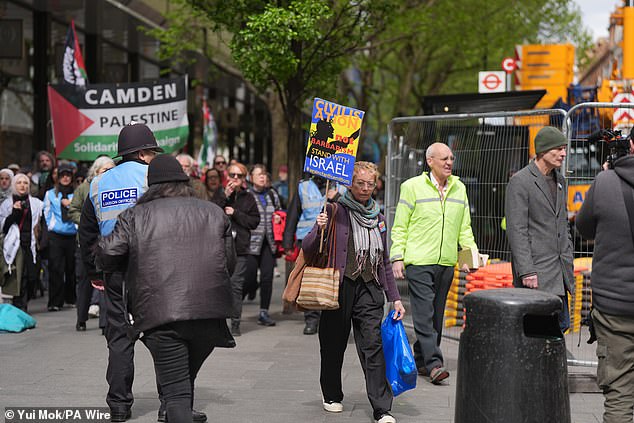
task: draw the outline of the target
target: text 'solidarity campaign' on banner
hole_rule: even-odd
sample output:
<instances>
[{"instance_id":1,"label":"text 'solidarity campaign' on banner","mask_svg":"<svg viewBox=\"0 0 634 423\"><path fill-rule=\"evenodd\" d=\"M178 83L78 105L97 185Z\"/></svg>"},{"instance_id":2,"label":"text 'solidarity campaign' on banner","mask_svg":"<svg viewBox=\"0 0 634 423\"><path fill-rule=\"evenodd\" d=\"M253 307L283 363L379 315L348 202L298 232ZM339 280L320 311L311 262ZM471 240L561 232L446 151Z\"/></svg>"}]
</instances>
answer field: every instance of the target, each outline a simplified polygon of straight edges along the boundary
<instances>
[{"instance_id":1,"label":"text 'solidarity campaign' on banner","mask_svg":"<svg viewBox=\"0 0 634 423\"><path fill-rule=\"evenodd\" d=\"M91 161L102 155L114 156L117 152L117 137L123 127L133 122L146 124L154 133L158 144L168 153L183 147L187 140L189 129L187 113L187 76L174 79L137 83L105 84L90 84L83 87L76 87L68 85L49 85L48 90L49 106L51 114L56 154L59 158Z\"/></svg>"},{"instance_id":2,"label":"text 'solidarity campaign' on banner","mask_svg":"<svg viewBox=\"0 0 634 423\"><path fill-rule=\"evenodd\" d=\"M357 152L362 121L365 112L349 107L330 102L319 98L315 98L313 107L310 131L304 167L304 171L312 173L348 186L352 184L352 175Z\"/></svg>"}]
</instances>

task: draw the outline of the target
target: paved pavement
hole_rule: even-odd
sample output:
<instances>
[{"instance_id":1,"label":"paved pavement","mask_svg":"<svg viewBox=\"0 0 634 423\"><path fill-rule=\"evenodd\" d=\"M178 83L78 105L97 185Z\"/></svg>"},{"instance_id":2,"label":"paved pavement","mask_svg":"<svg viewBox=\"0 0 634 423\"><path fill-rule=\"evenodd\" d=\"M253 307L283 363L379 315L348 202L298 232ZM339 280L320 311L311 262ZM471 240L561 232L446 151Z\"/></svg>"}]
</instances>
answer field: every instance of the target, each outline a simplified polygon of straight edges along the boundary
<instances>
[{"instance_id":1,"label":"paved pavement","mask_svg":"<svg viewBox=\"0 0 634 423\"><path fill-rule=\"evenodd\" d=\"M246 302L244 308L243 335L238 338L236 349L216 349L204 365L197 377L195 407L207 413L210 422L261 423L310 422L371 422L372 414L365 392L363 377L352 339L346 354L343 375L345 397L343 414L329 414L322 410L319 383L319 348L317 336L302 336L303 319L300 314L282 315L280 299L284 279L275 278L272 317L279 323L274 327L267 328L256 325L258 302ZM81 333L75 332L75 309L70 308L54 313L47 312L44 298L30 302L30 311L37 320L37 328L20 334L0 334L0 411L9 406L52 407L56 406L105 407L107 349L95 318L88 321L88 331ZM399 422L449 423L453 421L455 402L455 373L458 349L457 341L445 339L442 345L451 375L444 386L435 386L419 376L417 388L394 399L393 413ZM152 361L147 350L139 341L136 348L136 373L134 385L135 400L131 422L155 422L158 405ZM602 394L570 394L573 423L597 423L601 421Z\"/></svg>"}]
</instances>

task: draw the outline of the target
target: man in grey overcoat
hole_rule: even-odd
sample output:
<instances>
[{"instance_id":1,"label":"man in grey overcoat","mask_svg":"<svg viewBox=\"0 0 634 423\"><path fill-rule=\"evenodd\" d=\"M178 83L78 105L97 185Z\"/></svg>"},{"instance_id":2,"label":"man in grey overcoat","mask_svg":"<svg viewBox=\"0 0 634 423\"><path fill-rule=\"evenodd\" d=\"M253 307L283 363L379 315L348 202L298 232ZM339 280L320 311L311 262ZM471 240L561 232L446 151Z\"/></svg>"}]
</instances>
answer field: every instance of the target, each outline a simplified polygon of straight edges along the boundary
<instances>
[{"instance_id":1,"label":"man in grey overcoat","mask_svg":"<svg viewBox=\"0 0 634 423\"><path fill-rule=\"evenodd\" d=\"M541 290L559 296L563 304L563 310L559 317L560 328L565 331L570 325L567 296L567 292L574 293L573 245L568 225L567 198L564 179L559 170L566 156L567 139L558 129L548 126L541 129L535 137L536 158L512 177L507 185L505 204L505 214L507 222L507 234L511 248L514 279L514 286Z\"/></svg>"}]
</instances>

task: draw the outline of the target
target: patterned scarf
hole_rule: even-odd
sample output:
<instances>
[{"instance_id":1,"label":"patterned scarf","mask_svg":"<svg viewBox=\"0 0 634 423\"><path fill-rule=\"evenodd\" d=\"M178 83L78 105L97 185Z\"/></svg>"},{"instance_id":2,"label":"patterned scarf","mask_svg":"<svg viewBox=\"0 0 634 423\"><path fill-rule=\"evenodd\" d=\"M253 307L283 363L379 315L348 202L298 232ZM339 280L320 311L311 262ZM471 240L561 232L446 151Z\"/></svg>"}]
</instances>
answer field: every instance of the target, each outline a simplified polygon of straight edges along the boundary
<instances>
[{"instance_id":1,"label":"patterned scarf","mask_svg":"<svg viewBox=\"0 0 634 423\"><path fill-rule=\"evenodd\" d=\"M355 258L357 265L357 270L352 274L355 276L361 274L362 270L367 264L368 258L373 277L378 281L378 273L383 253L383 245L378 225L379 206L371 197L367 205L361 204L352 197L350 191L346 191L344 195L338 200L348 211L351 224L355 250Z\"/></svg>"}]
</instances>

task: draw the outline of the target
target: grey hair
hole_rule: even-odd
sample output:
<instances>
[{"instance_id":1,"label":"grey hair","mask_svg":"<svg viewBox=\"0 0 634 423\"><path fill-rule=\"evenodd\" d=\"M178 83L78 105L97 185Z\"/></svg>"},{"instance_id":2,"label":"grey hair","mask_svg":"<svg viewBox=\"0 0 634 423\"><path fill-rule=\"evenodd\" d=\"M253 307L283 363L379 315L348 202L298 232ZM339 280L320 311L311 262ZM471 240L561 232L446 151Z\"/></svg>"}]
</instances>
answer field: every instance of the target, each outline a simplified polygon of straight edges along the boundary
<instances>
[{"instance_id":1,"label":"grey hair","mask_svg":"<svg viewBox=\"0 0 634 423\"><path fill-rule=\"evenodd\" d=\"M434 144L431 144L426 150L425 157L428 159L434 156L433 155Z\"/></svg>"},{"instance_id":2,"label":"grey hair","mask_svg":"<svg viewBox=\"0 0 634 423\"><path fill-rule=\"evenodd\" d=\"M88 171L86 181L91 182L100 170L107 165L110 164L114 165L114 161L109 157L105 156L101 156L96 159L90 167Z\"/></svg>"},{"instance_id":3,"label":"grey hair","mask_svg":"<svg viewBox=\"0 0 634 423\"><path fill-rule=\"evenodd\" d=\"M192 166L193 166L195 162L192 156L188 154L184 153L183 153L176 155L176 159L179 160L180 158L184 158L189 161L189 165Z\"/></svg>"}]
</instances>

